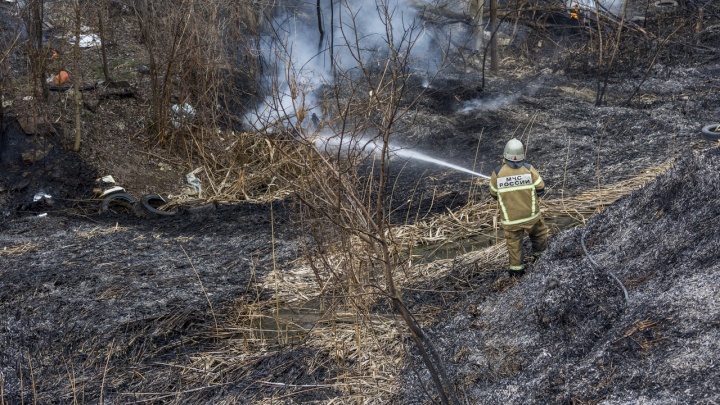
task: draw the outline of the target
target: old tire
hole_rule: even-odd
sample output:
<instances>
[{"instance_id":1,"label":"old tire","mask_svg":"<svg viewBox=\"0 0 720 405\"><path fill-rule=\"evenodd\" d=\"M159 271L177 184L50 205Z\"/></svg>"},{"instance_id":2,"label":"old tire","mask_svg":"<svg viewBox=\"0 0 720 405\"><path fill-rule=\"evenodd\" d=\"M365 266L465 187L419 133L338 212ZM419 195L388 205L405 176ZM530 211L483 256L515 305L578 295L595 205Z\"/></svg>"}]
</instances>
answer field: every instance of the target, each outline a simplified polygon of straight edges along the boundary
<instances>
[{"instance_id":1,"label":"old tire","mask_svg":"<svg viewBox=\"0 0 720 405\"><path fill-rule=\"evenodd\" d=\"M166 211L161 209L159 209L170 201L161 196L156 194L149 194L143 196L139 202L135 204L135 214L140 217L149 218L166 217L176 215L177 210Z\"/></svg>"},{"instance_id":2,"label":"old tire","mask_svg":"<svg viewBox=\"0 0 720 405\"><path fill-rule=\"evenodd\" d=\"M185 214L191 215L202 214L212 212L216 210L217 206L215 202L210 202L208 203L202 200L197 200L195 201L190 201L185 203L180 206L179 211Z\"/></svg>"},{"instance_id":3,"label":"old tire","mask_svg":"<svg viewBox=\"0 0 720 405\"><path fill-rule=\"evenodd\" d=\"M136 201L134 197L125 193L119 192L108 195L102 200L101 205L101 213L108 213L106 212L118 213L122 212L127 213L134 213L134 205Z\"/></svg>"},{"instance_id":4,"label":"old tire","mask_svg":"<svg viewBox=\"0 0 720 405\"><path fill-rule=\"evenodd\" d=\"M701 137L706 140L715 141L720 140L720 124L716 123L714 124L707 125L702 128Z\"/></svg>"}]
</instances>

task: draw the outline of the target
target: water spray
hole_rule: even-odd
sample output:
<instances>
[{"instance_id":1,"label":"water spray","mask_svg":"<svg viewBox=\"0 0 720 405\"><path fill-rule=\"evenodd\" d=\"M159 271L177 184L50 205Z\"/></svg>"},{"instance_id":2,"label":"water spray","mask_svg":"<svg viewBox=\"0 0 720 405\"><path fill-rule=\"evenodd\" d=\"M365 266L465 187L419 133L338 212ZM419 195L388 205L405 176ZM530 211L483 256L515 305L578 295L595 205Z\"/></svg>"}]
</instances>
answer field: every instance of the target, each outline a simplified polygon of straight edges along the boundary
<instances>
[{"instance_id":1,"label":"water spray","mask_svg":"<svg viewBox=\"0 0 720 405\"><path fill-rule=\"evenodd\" d=\"M396 148L391 148L390 157L394 156L431 163L473 175L485 179L490 179L489 176L471 170L424 154L410 149ZM344 139L345 145L342 144L339 138L333 137L326 137L318 133L314 139L315 146L319 148L328 148L326 147L339 148L347 146L349 141L352 145L351 148L360 148L368 150L371 153L378 153L382 150L381 145L373 140L351 139Z\"/></svg>"},{"instance_id":2,"label":"water spray","mask_svg":"<svg viewBox=\"0 0 720 405\"><path fill-rule=\"evenodd\" d=\"M443 161L412 150L404 149L400 149L393 152L395 155L406 158L419 160L443 166L470 174L476 176L486 179L490 179L490 177L486 175L470 170L466 168Z\"/></svg>"}]
</instances>

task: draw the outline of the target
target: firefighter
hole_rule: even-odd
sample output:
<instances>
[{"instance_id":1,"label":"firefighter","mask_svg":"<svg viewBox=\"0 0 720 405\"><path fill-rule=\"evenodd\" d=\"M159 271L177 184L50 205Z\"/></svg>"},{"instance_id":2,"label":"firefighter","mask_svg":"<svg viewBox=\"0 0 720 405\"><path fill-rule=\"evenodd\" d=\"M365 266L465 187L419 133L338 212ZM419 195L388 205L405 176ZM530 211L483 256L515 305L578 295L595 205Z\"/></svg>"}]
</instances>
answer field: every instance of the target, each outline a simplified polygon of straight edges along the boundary
<instances>
[{"instance_id":1,"label":"firefighter","mask_svg":"<svg viewBox=\"0 0 720 405\"><path fill-rule=\"evenodd\" d=\"M570 18L574 20L579 21L579 5L577 1L574 1L572 4L572 8L570 12Z\"/></svg>"},{"instance_id":2,"label":"firefighter","mask_svg":"<svg viewBox=\"0 0 720 405\"><path fill-rule=\"evenodd\" d=\"M539 206L539 198L544 192L544 181L536 169L525 161L524 148L522 142L516 139L511 139L505 146L503 164L494 169L491 175L489 188L491 196L498 201L502 226L507 245L509 260L509 267L508 272L511 277L521 277L524 273L522 246L523 237L528 234L532 242L533 256L537 256L547 248L547 241L548 231L543 219Z\"/></svg>"}]
</instances>

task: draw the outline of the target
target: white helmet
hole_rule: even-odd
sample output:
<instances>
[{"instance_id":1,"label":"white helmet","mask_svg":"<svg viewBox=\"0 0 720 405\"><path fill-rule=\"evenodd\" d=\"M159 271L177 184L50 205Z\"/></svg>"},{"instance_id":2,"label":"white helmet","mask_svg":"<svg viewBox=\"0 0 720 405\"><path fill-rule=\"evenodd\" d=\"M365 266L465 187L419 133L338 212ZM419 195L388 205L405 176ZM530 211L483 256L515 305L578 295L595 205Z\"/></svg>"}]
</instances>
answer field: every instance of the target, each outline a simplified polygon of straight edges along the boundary
<instances>
[{"instance_id":1,"label":"white helmet","mask_svg":"<svg viewBox=\"0 0 720 405\"><path fill-rule=\"evenodd\" d=\"M512 162L519 162L525 160L524 148L522 142L514 138L507 142L504 151L504 158Z\"/></svg>"}]
</instances>

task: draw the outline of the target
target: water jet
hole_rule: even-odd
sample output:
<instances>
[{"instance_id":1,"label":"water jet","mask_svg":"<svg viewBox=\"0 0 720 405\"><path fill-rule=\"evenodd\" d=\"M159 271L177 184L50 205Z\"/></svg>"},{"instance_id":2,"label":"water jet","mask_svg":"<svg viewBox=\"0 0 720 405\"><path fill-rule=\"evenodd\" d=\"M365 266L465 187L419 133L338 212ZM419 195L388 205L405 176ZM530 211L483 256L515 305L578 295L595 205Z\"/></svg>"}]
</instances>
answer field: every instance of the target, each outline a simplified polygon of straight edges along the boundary
<instances>
[{"instance_id":1,"label":"water jet","mask_svg":"<svg viewBox=\"0 0 720 405\"><path fill-rule=\"evenodd\" d=\"M400 149L392 152L393 154L402 157L419 160L431 163L467 173L476 176L486 179L490 179L490 177L486 175L482 174L460 166L431 157L422 153L407 149Z\"/></svg>"},{"instance_id":2,"label":"water jet","mask_svg":"<svg viewBox=\"0 0 720 405\"><path fill-rule=\"evenodd\" d=\"M411 149L394 147L390 146L390 159L394 156L431 163L466 173L486 179L491 179L488 176L460 166L432 157L428 155ZM373 140L353 139L352 140L346 139L341 143L339 138L322 136L318 134L314 139L315 146L319 148L324 145L326 149L329 146L334 148L347 147L349 142L354 147L366 148L371 153L378 153L382 150L381 145Z\"/></svg>"}]
</instances>

